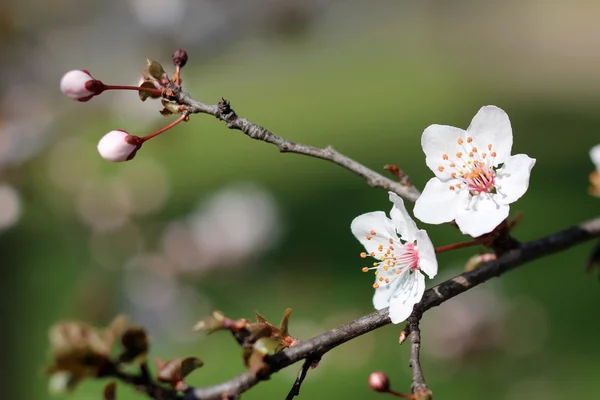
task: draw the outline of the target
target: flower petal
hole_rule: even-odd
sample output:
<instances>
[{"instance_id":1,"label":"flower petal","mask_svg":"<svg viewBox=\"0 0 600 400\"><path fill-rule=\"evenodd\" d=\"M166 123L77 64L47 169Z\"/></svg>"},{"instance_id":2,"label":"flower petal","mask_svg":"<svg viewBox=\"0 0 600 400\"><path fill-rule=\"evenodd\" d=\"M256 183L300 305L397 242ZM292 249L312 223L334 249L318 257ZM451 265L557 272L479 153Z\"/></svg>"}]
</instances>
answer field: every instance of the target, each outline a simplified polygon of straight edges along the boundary
<instances>
[{"instance_id":1,"label":"flower petal","mask_svg":"<svg viewBox=\"0 0 600 400\"><path fill-rule=\"evenodd\" d=\"M519 154L511 156L505 160L504 166L497 171L496 185L498 193L496 199L503 204L509 204L514 202L522 196L526 192L528 188L531 170L535 164L536 160L524 154Z\"/></svg>"},{"instance_id":2,"label":"flower petal","mask_svg":"<svg viewBox=\"0 0 600 400\"><path fill-rule=\"evenodd\" d=\"M477 237L490 232L501 223L504 219L508 217L510 207L508 205L499 203L495 194L482 195L474 196L469 208L459 211L455 219L458 226L462 233L473 237Z\"/></svg>"},{"instance_id":3,"label":"flower petal","mask_svg":"<svg viewBox=\"0 0 600 400\"><path fill-rule=\"evenodd\" d=\"M444 182L437 178L432 178L427 183L421 195L416 201L414 209L414 216L423 222L433 224L439 224L452 221L456 216L458 212L467 206L469 199L469 195L467 191L463 190L450 190L449 186L460 182L455 180Z\"/></svg>"},{"instance_id":4,"label":"flower petal","mask_svg":"<svg viewBox=\"0 0 600 400\"><path fill-rule=\"evenodd\" d=\"M503 162L510 156L513 140L511 124L508 115L501 109L495 106L484 106L476 114L467 130L467 134L473 138L475 144L485 151L488 151L488 145L492 144L492 151L496 153L494 164L496 166Z\"/></svg>"},{"instance_id":5,"label":"flower petal","mask_svg":"<svg viewBox=\"0 0 600 400\"><path fill-rule=\"evenodd\" d=\"M411 272L411 271L407 269L401 273L401 274L397 279L399 282L397 289L390 300L389 311L389 315L392 323L397 324L402 322L408 318L412 312L414 305L420 301L425 290L425 278L423 274L418 271Z\"/></svg>"},{"instance_id":6,"label":"flower petal","mask_svg":"<svg viewBox=\"0 0 600 400\"><path fill-rule=\"evenodd\" d=\"M389 200L393 202L394 206L390 212L390 216L396 227L397 232L406 242L411 242L415 239L415 235L418 230L417 226L408 213L401 198L395 193L389 191Z\"/></svg>"},{"instance_id":7,"label":"flower petal","mask_svg":"<svg viewBox=\"0 0 600 400\"><path fill-rule=\"evenodd\" d=\"M436 256L434 247L426 231L424 230L419 230L416 234L417 245L417 249L419 256L419 267L422 271L426 273L430 279L433 279L437 273L438 269L438 264Z\"/></svg>"},{"instance_id":8,"label":"flower petal","mask_svg":"<svg viewBox=\"0 0 600 400\"><path fill-rule=\"evenodd\" d=\"M400 283L400 277L396 277L390 284L386 285L380 285L375 291L373 299L373 305L376 310L380 310L389 306L390 299L394 294ZM376 277L375 282L379 283L378 277L385 273L384 277L388 276L388 277L392 278L391 272L389 270L384 272L383 268L377 268L379 273Z\"/></svg>"},{"instance_id":9,"label":"flower petal","mask_svg":"<svg viewBox=\"0 0 600 400\"><path fill-rule=\"evenodd\" d=\"M389 246L389 239L392 238L397 241L396 229L394 223L381 210L360 215L353 220L351 224L351 231L363 245L368 253L374 252L378 252L378 245ZM368 236L372 239L367 239Z\"/></svg>"},{"instance_id":10,"label":"flower petal","mask_svg":"<svg viewBox=\"0 0 600 400\"><path fill-rule=\"evenodd\" d=\"M439 168L446 166L449 162L444 159L444 154L451 158L455 156L457 152L464 152L464 149L458 144L457 139L466 137L466 132L461 129L445 125L430 125L423 133L421 140L421 144L426 157L426 164L434 173L439 178L445 180L451 178L451 169L447 168Z\"/></svg>"},{"instance_id":11,"label":"flower petal","mask_svg":"<svg viewBox=\"0 0 600 400\"><path fill-rule=\"evenodd\" d=\"M590 149L590 157L592 161L596 167L597 170L600 171L600 145L596 145Z\"/></svg>"}]
</instances>

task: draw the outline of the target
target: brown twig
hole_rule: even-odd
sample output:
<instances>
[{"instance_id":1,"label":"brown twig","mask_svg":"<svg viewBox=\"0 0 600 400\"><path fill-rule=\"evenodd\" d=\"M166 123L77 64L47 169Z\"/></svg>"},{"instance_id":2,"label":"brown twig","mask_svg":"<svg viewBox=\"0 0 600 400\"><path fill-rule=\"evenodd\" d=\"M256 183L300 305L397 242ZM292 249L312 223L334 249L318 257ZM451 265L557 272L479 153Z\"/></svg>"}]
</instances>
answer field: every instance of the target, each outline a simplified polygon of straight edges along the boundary
<instances>
[{"instance_id":1,"label":"brown twig","mask_svg":"<svg viewBox=\"0 0 600 400\"><path fill-rule=\"evenodd\" d=\"M301 386L306 376L314 361L312 357L305 358L305 360L290 391L286 397L286 400L292 400L294 397L299 395Z\"/></svg>"},{"instance_id":2,"label":"brown twig","mask_svg":"<svg viewBox=\"0 0 600 400\"><path fill-rule=\"evenodd\" d=\"M422 300L414 307L422 313L488 280L529 262L567 249L573 246L600 236L600 217L582 224L530 242L523 243L499 256L496 260L490 261L471 271L465 272L426 291ZM270 374L274 373L299 361L315 355L321 355L334 348L357 337L390 323L387 308L366 315L353 321L301 343L294 347L287 349L268 358L267 362L270 367ZM258 377L246 372L230 380L213 386L200 388L191 388L185 392L185 400L198 400L221 399L224 393L239 394L256 385L260 380L268 377Z\"/></svg>"},{"instance_id":3,"label":"brown twig","mask_svg":"<svg viewBox=\"0 0 600 400\"><path fill-rule=\"evenodd\" d=\"M103 377L112 377L131 385L141 392L143 392L150 398L158 400L174 400L179 398L176 391L168 389L154 381L149 371L147 364L145 363L140 366L140 374L137 375L122 371L116 365L112 365L110 369L109 369L102 374Z\"/></svg>"},{"instance_id":4,"label":"brown twig","mask_svg":"<svg viewBox=\"0 0 600 400\"><path fill-rule=\"evenodd\" d=\"M420 352L421 340L419 324L422 314L416 306L415 309L408 320L408 327L411 346L409 364L412 370L412 379L411 390L416 399L431 399L431 392L427 387L420 363Z\"/></svg>"},{"instance_id":5,"label":"brown twig","mask_svg":"<svg viewBox=\"0 0 600 400\"><path fill-rule=\"evenodd\" d=\"M186 107L186 111L190 113L203 113L212 115L224 122L228 128L242 131L251 138L276 145L280 151L305 155L330 161L347 169L364 178L369 186L382 188L396 193L405 199L414 202L419 197L420 193L415 186L393 181L338 152L330 146L322 149L289 141L271 132L265 128L249 121L245 118L239 117L231 107L229 102L223 98L217 105L208 105L193 99L190 95L173 86L168 92L169 98Z\"/></svg>"}]
</instances>

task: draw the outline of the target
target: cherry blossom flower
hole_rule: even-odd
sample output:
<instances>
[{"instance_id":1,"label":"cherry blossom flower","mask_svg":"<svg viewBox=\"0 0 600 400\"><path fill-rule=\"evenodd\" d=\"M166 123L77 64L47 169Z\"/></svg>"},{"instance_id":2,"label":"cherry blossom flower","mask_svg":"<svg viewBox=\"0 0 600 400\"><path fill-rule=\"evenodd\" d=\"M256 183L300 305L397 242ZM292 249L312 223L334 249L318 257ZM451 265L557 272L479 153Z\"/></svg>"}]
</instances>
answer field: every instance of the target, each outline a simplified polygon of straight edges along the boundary
<instances>
[{"instance_id":1,"label":"cherry blossom flower","mask_svg":"<svg viewBox=\"0 0 600 400\"><path fill-rule=\"evenodd\" d=\"M590 149L590 157L596 168L596 170L600 172L600 144L595 146Z\"/></svg>"},{"instance_id":2,"label":"cherry blossom flower","mask_svg":"<svg viewBox=\"0 0 600 400\"><path fill-rule=\"evenodd\" d=\"M104 89L104 85L102 82L95 79L85 70L73 70L68 72L62 77L60 85L61 91L66 95L71 98L82 102L86 102L96 95L100 94Z\"/></svg>"},{"instance_id":3,"label":"cherry blossom flower","mask_svg":"<svg viewBox=\"0 0 600 400\"><path fill-rule=\"evenodd\" d=\"M590 183L589 192L592 196L600 197L600 145L596 145L589 150L590 157L595 166L595 170L590 173L589 178Z\"/></svg>"},{"instance_id":4,"label":"cherry blossom flower","mask_svg":"<svg viewBox=\"0 0 600 400\"><path fill-rule=\"evenodd\" d=\"M371 256L377 260L372 267L364 267L363 271L375 270L376 279L373 286L376 290L373 300L374 307L378 310L389 307L389 313L392 323L400 323L410 316L415 304L421 300L425 289L425 279L423 272L432 278L437 274L438 265L433 245L425 230L419 230L414 222L408 214L401 198L390 191L389 198L394 204L390 213L391 220L381 211L366 213L355 218L351 224L351 231L363 245L367 252L361 253L361 257Z\"/></svg>"},{"instance_id":5,"label":"cherry blossom flower","mask_svg":"<svg viewBox=\"0 0 600 400\"><path fill-rule=\"evenodd\" d=\"M421 143L426 156L426 163L436 176L429 180L421 196L417 199L414 210L415 217L426 223L439 224L455 220L462 233L477 237L490 232L509 215L509 205L521 197L527 190L531 171L536 161L524 154L511 155L511 151L513 139L511 125L507 114L500 108L493 106L485 106L480 109L466 131L458 128L442 125L430 125L423 133Z\"/></svg>"},{"instance_id":6,"label":"cherry blossom flower","mask_svg":"<svg viewBox=\"0 0 600 400\"><path fill-rule=\"evenodd\" d=\"M129 134L125 131L119 130L113 130L102 137L97 146L99 152L102 157L108 161L117 162L127 161L133 159L137 151L141 146L142 143L140 138Z\"/></svg>"}]
</instances>

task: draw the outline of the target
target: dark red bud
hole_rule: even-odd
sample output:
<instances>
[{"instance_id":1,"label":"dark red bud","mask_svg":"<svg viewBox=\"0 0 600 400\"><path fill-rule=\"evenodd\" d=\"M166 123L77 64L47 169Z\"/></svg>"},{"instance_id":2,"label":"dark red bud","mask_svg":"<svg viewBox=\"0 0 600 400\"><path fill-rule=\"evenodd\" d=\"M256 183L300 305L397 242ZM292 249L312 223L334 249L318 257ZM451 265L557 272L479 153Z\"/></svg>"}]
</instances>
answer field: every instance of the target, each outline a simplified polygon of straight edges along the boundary
<instances>
[{"instance_id":1,"label":"dark red bud","mask_svg":"<svg viewBox=\"0 0 600 400\"><path fill-rule=\"evenodd\" d=\"M175 66L180 67L180 68L185 66L188 60L188 56L186 51L182 49L178 49L180 50L175 51L172 57L173 62Z\"/></svg>"}]
</instances>

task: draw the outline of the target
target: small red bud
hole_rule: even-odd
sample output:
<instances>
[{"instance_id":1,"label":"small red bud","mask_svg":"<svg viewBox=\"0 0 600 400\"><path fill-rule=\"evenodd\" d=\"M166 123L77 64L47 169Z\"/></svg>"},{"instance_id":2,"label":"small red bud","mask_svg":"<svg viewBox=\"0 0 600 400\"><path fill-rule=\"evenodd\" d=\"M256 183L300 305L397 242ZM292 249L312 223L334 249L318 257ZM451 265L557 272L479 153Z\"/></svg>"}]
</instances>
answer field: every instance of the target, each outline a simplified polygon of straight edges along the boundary
<instances>
[{"instance_id":1,"label":"small red bud","mask_svg":"<svg viewBox=\"0 0 600 400\"><path fill-rule=\"evenodd\" d=\"M181 68L185 66L188 60L188 56L186 51L183 49L179 49L173 53L172 58L174 65Z\"/></svg>"},{"instance_id":2,"label":"small red bud","mask_svg":"<svg viewBox=\"0 0 600 400\"><path fill-rule=\"evenodd\" d=\"M388 377L386 373L380 372L372 372L369 377L369 385L372 390L379 392L389 392L390 386L390 382Z\"/></svg>"}]
</instances>

